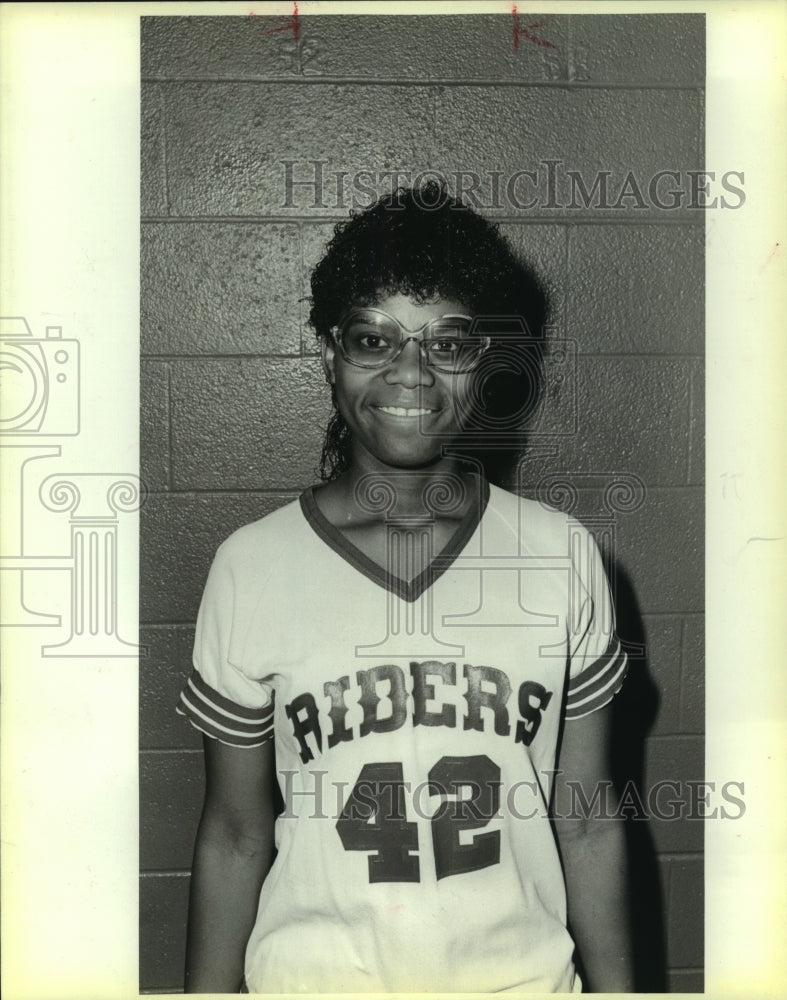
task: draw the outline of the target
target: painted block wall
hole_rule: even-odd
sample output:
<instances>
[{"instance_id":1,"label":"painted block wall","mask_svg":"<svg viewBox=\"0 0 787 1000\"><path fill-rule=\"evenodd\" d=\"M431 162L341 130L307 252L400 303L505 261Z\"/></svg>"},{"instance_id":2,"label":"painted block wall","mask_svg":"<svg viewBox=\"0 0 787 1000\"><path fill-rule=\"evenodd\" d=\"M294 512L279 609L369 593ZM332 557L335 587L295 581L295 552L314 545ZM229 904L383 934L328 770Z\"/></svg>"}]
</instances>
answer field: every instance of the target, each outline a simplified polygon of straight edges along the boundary
<instances>
[{"instance_id":1,"label":"painted block wall","mask_svg":"<svg viewBox=\"0 0 787 1000\"><path fill-rule=\"evenodd\" d=\"M347 215L352 187L340 207L337 174L368 171L432 169L507 178L522 170L535 171L531 210L509 202L488 212L551 288L553 333L576 343L576 358L562 383L553 378L543 428L553 433L554 454L531 454L522 465L521 489L532 494L541 476L568 471L577 489L579 516L592 519L614 474L633 473L645 487L640 507L616 515L614 551L607 553L618 606L618 632L633 654L629 679L615 706L620 781L633 778L644 793L660 780L689 781L703 778L703 328L704 232L702 211L684 204L670 211L629 198L616 210L550 204L545 160L559 161L591 182L597 171L609 171L618 186L629 170L645 183L658 171L703 169L704 22L701 16L497 16L374 17L300 17L296 36L291 18L153 17L142 22L142 454L149 499L142 512L141 591L142 640L151 654L141 662L140 707L141 880L140 985L143 992L181 991L189 867L202 790L201 742L173 707L187 672L200 594L214 550L234 529L286 503L314 481L328 402L306 318L309 273L336 221ZM629 823L635 884L638 990L701 991L703 979L703 824L685 818ZM286 191L286 160L293 180L308 180L322 170L322 191L306 183Z\"/></svg>"}]
</instances>

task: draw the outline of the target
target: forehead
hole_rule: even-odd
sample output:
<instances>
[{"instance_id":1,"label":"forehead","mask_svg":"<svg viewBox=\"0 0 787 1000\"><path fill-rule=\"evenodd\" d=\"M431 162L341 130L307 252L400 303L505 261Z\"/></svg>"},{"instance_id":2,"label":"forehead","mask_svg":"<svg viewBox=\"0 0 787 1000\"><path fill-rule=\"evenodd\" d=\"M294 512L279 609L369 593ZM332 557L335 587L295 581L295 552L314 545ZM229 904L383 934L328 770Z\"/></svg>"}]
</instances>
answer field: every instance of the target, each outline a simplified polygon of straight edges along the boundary
<instances>
[{"instance_id":1,"label":"forehead","mask_svg":"<svg viewBox=\"0 0 787 1000\"><path fill-rule=\"evenodd\" d=\"M472 315L468 308L458 300L439 298L427 303L417 303L404 294L396 293L391 295L385 295L367 304L394 317L407 329L417 330L433 319L448 315Z\"/></svg>"}]
</instances>

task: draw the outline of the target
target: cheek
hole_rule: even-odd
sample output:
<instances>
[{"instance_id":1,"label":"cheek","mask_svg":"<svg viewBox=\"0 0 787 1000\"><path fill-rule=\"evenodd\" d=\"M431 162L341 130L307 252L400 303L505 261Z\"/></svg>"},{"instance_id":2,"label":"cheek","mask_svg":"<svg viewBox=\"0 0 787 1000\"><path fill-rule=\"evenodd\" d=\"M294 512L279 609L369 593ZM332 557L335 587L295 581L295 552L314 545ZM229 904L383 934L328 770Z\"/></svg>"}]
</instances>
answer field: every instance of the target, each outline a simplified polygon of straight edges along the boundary
<instances>
[{"instance_id":1,"label":"cheek","mask_svg":"<svg viewBox=\"0 0 787 1000\"><path fill-rule=\"evenodd\" d=\"M335 370L334 387L338 409L345 418L354 411L357 405L365 396L368 382L368 377L358 370L348 370L344 365L336 365Z\"/></svg>"},{"instance_id":2,"label":"cheek","mask_svg":"<svg viewBox=\"0 0 787 1000\"><path fill-rule=\"evenodd\" d=\"M457 424L463 425L469 421L474 410L475 398L472 374L463 374L453 377L446 387L446 394L449 398L453 417Z\"/></svg>"}]
</instances>

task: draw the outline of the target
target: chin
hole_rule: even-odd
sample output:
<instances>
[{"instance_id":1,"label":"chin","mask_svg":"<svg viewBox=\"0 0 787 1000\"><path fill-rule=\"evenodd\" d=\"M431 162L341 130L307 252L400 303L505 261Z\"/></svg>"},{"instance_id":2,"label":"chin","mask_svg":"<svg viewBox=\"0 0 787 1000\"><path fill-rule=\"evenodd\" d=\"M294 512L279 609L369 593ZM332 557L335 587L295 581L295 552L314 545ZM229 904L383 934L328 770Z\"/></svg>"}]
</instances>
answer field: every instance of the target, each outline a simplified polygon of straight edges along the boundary
<instances>
[{"instance_id":1,"label":"chin","mask_svg":"<svg viewBox=\"0 0 787 1000\"><path fill-rule=\"evenodd\" d=\"M431 453L427 455L421 454L415 454L411 451L401 453L396 451L391 452L385 452L378 455L379 459L386 465L396 468L411 469L426 469L437 464L443 458L441 453Z\"/></svg>"},{"instance_id":2,"label":"chin","mask_svg":"<svg viewBox=\"0 0 787 1000\"><path fill-rule=\"evenodd\" d=\"M458 440L457 435L449 433L442 435L424 435L416 433L412 435L371 436L359 439L361 448L373 461L392 469L415 470L427 471L445 459L444 451L445 447L453 444Z\"/></svg>"}]
</instances>

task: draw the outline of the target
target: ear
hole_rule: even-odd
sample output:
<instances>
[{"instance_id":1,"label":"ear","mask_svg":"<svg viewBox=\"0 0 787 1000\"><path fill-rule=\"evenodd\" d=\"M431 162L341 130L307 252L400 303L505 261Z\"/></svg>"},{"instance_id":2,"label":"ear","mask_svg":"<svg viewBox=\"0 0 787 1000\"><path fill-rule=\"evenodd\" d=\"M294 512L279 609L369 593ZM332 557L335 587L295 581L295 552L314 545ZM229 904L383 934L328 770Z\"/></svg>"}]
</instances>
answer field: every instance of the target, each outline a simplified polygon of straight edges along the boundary
<instances>
[{"instance_id":1,"label":"ear","mask_svg":"<svg viewBox=\"0 0 787 1000\"><path fill-rule=\"evenodd\" d=\"M332 338L321 338L321 354L322 366L325 374L326 380L331 385L335 384L335 358L336 348Z\"/></svg>"}]
</instances>

